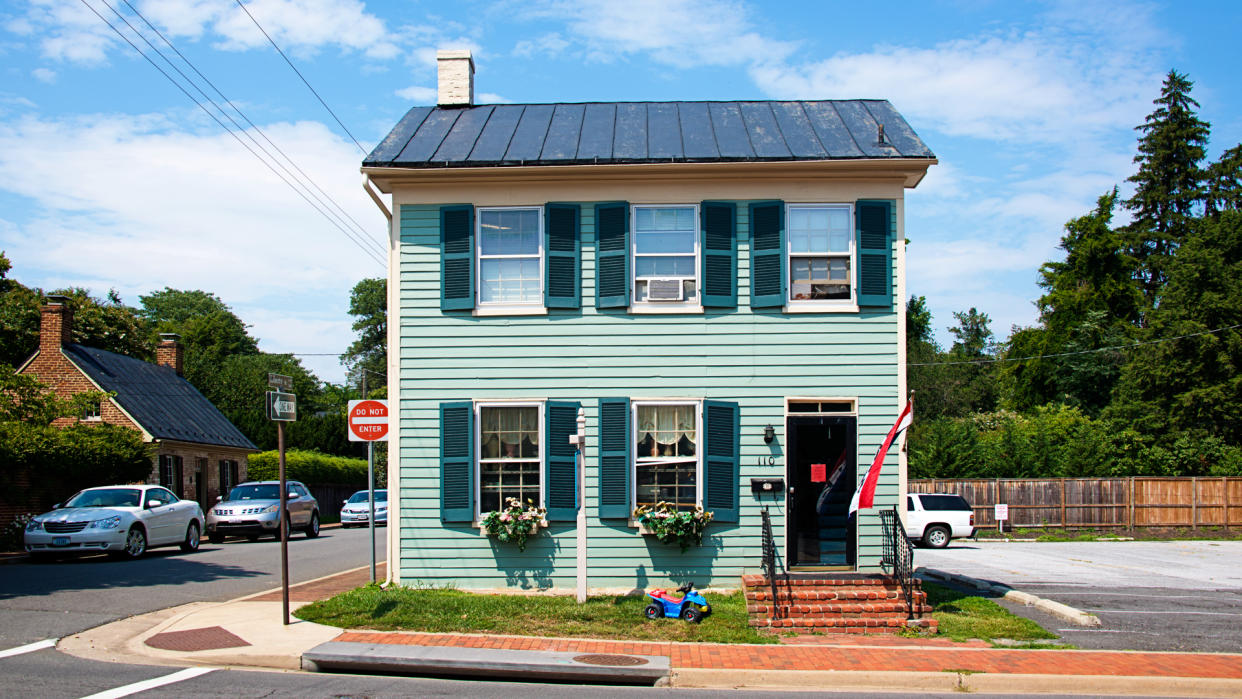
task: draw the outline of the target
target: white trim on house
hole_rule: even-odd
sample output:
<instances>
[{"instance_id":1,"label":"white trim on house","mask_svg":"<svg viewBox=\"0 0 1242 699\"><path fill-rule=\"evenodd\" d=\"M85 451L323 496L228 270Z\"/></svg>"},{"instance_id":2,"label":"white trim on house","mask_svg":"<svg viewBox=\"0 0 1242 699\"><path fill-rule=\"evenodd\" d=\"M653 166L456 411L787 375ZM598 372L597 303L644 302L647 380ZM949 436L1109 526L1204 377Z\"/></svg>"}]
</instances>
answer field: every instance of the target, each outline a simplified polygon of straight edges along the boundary
<instances>
[{"instance_id":1,"label":"white trim on house","mask_svg":"<svg viewBox=\"0 0 1242 699\"><path fill-rule=\"evenodd\" d=\"M672 406L694 406L695 424L695 504L699 506L703 505L703 398L632 398L629 403L630 421L629 447L632 451L632 458L627 466L632 477L630 481L629 508L632 512L637 505L638 476L637 471L639 456L635 447L640 428L638 422L638 407L667 405Z\"/></svg>"},{"instance_id":2,"label":"white trim on house","mask_svg":"<svg viewBox=\"0 0 1242 699\"><path fill-rule=\"evenodd\" d=\"M857 312L858 308L857 268L856 213L855 204L839 202L802 202L790 203L785 204L785 248L782 262L789 283L784 304L786 312L831 312L837 309ZM790 226L791 214L799 209L845 210L847 217L846 234L847 252L794 252ZM828 259L837 259L846 258L848 262L846 284L850 295L848 299L808 299L800 300L792 298L794 291L794 280L792 261L794 257L810 257Z\"/></svg>"},{"instance_id":3,"label":"white trim on house","mask_svg":"<svg viewBox=\"0 0 1242 699\"><path fill-rule=\"evenodd\" d=\"M482 408L513 407L513 408L532 407L537 409L536 425L538 438L537 447L537 456L529 459L518 457L518 461L535 461L539 484L539 506L546 508L547 488L544 465L547 459L547 440L545 424L546 399L532 400L499 399L495 400L475 400L472 407L474 421L473 438L474 454L473 463L475 487L472 496L474 500L474 520L479 523L486 513L482 509L482 467L483 463L482 450ZM502 510L504 505L503 499L498 506Z\"/></svg>"},{"instance_id":4,"label":"white trim on house","mask_svg":"<svg viewBox=\"0 0 1242 699\"><path fill-rule=\"evenodd\" d=\"M544 210L542 206L527 205L529 206L476 206L474 213L475 236L473 253L475 270L475 315L514 315L541 312L546 315L545 299L546 293L544 276L547 263L547 252L544 248ZM539 282L538 301L522 302L486 302L482 299L484 282L482 273L484 260L527 259L537 257L538 266L537 278ZM533 211L536 215L536 230L537 252L533 254L492 254L485 257L483 251L483 217L486 212Z\"/></svg>"},{"instance_id":5,"label":"white trim on house","mask_svg":"<svg viewBox=\"0 0 1242 699\"><path fill-rule=\"evenodd\" d=\"M629 312L636 313L703 313L702 299L703 293L701 236L703 235L699 204L679 203L675 204L643 203L630 205L628 214L630 218L630 243L628 252L630 268L629 289ZM638 211L646 209L687 209L691 211L693 247L693 273L689 275L646 276L643 280L668 279L677 279L684 285L686 279L694 279L695 295L694 300L668 301L637 301L639 276L637 268L639 257L686 257L688 253L638 253Z\"/></svg>"}]
</instances>

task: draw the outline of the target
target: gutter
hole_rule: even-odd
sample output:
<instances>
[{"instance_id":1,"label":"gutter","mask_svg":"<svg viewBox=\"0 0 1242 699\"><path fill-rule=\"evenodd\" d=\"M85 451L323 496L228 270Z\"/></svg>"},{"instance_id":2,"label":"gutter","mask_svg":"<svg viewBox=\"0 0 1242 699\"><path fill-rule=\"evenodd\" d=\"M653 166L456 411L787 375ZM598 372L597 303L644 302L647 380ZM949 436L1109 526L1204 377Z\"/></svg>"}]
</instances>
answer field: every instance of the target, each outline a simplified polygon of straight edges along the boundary
<instances>
[{"instance_id":1,"label":"gutter","mask_svg":"<svg viewBox=\"0 0 1242 699\"><path fill-rule=\"evenodd\" d=\"M384 215L391 226L393 218L392 212L372 186L369 176L364 175L363 188L373 201L379 208Z\"/></svg>"}]
</instances>

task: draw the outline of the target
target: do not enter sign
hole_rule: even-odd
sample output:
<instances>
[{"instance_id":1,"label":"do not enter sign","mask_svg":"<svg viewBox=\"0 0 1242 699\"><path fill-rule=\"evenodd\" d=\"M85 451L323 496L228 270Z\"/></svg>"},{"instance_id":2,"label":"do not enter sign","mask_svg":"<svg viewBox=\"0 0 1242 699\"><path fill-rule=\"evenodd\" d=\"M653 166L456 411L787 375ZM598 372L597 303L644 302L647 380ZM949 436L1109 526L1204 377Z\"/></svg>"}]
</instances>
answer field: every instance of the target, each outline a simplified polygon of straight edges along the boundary
<instances>
[{"instance_id":1,"label":"do not enter sign","mask_svg":"<svg viewBox=\"0 0 1242 699\"><path fill-rule=\"evenodd\" d=\"M387 441L388 427L388 406L386 400L355 400L348 403L348 436L350 441Z\"/></svg>"}]
</instances>

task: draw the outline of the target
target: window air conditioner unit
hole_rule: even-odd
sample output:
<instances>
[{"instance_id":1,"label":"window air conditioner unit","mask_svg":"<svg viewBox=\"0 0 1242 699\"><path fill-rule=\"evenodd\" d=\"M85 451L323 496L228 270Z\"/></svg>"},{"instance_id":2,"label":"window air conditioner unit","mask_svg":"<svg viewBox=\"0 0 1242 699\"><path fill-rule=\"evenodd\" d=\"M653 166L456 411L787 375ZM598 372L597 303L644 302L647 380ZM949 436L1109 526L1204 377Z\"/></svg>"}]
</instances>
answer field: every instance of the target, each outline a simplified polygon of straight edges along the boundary
<instances>
[{"instance_id":1,"label":"window air conditioner unit","mask_svg":"<svg viewBox=\"0 0 1242 699\"><path fill-rule=\"evenodd\" d=\"M681 279L652 279L648 281L648 286L647 301L683 301L683 284Z\"/></svg>"}]
</instances>

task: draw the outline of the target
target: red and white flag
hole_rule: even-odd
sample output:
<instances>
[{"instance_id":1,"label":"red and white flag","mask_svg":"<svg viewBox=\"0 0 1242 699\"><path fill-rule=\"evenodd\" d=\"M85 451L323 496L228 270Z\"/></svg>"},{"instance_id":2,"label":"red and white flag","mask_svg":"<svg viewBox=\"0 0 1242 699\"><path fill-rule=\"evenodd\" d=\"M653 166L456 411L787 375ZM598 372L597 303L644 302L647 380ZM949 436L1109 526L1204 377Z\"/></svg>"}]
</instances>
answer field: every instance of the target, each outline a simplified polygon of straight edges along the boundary
<instances>
[{"instance_id":1,"label":"red and white flag","mask_svg":"<svg viewBox=\"0 0 1242 699\"><path fill-rule=\"evenodd\" d=\"M912 404L909 400L895 423L888 433L877 453L862 484L855 492L851 500L849 511L851 517L858 509L868 509L873 506L875 490L884 459L894 441L898 441L912 422Z\"/></svg>"}]
</instances>

